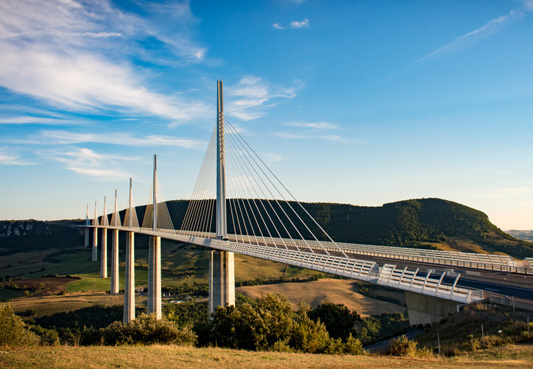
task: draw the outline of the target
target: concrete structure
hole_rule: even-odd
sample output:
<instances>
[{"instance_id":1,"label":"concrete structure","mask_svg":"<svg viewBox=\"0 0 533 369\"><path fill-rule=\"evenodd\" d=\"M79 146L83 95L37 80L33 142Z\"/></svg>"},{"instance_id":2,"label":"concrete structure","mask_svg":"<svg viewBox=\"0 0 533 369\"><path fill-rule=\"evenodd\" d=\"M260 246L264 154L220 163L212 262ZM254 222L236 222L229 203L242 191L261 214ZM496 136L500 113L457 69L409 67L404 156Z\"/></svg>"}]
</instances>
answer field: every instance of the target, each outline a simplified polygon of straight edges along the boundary
<instances>
[{"instance_id":1,"label":"concrete structure","mask_svg":"<svg viewBox=\"0 0 533 369\"><path fill-rule=\"evenodd\" d=\"M108 277L107 264L107 229L103 228L101 232L101 248L100 269L100 277L102 278L106 278Z\"/></svg>"},{"instance_id":2,"label":"concrete structure","mask_svg":"<svg viewBox=\"0 0 533 369\"><path fill-rule=\"evenodd\" d=\"M101 242L100 275L101 278L108 278L107 271L107 228L103 228L101 236ZM106 197L104 197L104 210L102 218L102 222L103 226L108 225L106 207Z\"/></svg>"},{"instance_id":3,"label":"concrete structure","mask_svg":"<svg viewBox=\"0 0 533 369\"><path fill-rule=\"evenodd\" d=\"M149 259L148 282L148 301L147 310L149 314L155 313L157 319L161 319L162 314L161 311L162 304L161 303L161 237L154 236L149 238Z\"/></svg>"},{"instance_id":4,"label":"concrete structure","mask_svg":"<svg viewBox=\"0 0 533 369\"><path fill-rule=\"evenodd\" d=\"M232 252L214 250L210 252L209 275L209 314L215 312L218 306L235 305L235 289L234 266L234 253Z\"/></svg>"},{"instance_id":5,"label":"concrete structure","mask_svg":"<svg viewBox=\"0 0 533 369\"><path fill-rule=\"evenodd\" d=\"M457 313L463 304L435 297L406 291L405 293L409 322L411 326L423 326L430 325L435 322L437 322L449 315Z\"/></svg>"},{"instance_id":6,"label":"concrete structure","mask_svg":"<svg viewBox=\"0 0 533 369\"><path fill-rule=\"evenodd\" d=\"M84 236L85 236L84 243L84 247L89 247L89 234L90 230L87 226L85 229ZM85 225L88 226L90 225L89 216L89 205L87 204L86 216Z\"/></svg>"},{"instance_id":7,"label":"concrete structure","mask_svg":"<svg viewBox=\"0 0 533 369\"><path fill-rule=\"evenodd\" d=\"M126 256L125 279L124 306L124 311L123 322L127 323L135 319L135 279L134 256L134 232L126 232Z\"/></svg>"},{"instance_id":8,"label":"concrete structure","mask_svg":"<svg viewBox=\"0 0 533 369\"><path fill-rule=\"evenodd\" d=\"M119 293L119 232L116 228L112 232L112 239L111 272L111 283L110 294L115 295ZM118 211L117 194L117 190L115 190L115 200L114 219L113 217L114 222L113 226L118 226L120 222L118 218L119 216Z\"/></svg>"},{"instance_id":9,"label":"concrete structure","mask_svg":"<svg viewBox=\"0 0 533 369\"><path fill-rule=\"evenodd\" d=\"M98 244L98 230L95 226L95 228L93 228L92 251L92 261L94 262L98 260L98 253L97 255L98 248L97 250ZM94 224L92 225L98 226L97 207L97 203L95 200Z\"/></svg>"},{"instance_id":10,"label":"concrete structure","mask_svg":"<svg viewBox=\"0 0 533 369\"><path fill-rule=\"evenodd\" d=\"M157 236L151 236L149 240L148 283L148 295L147 308L148 314L156 314L157 319L161 319L161 309L162 305L161 300L161 238ZM157 156L154 155L153 189L153 211L152 228L155 233L157 229Z\"/></svg>"},{"instance_id":11,"label":"concrete structure","mask_svg":"<svg viewBox=\"0 0 533 369\"><path fill-rule=\"evenodd\" d=\"M114 295L119 294L119 230L112 230L112 239L111 272L111 283L110 294Z\"/></svg>"},{"instance_id":12,"label":"concrete structure","mask_svg":"<svg viewBox=\"0 0 533 369\"><path fill-rule=\"evenodd\" d=\"M234 255L232 252L215 250L210 252L209 277L209 314L212 314L218 306L235 305L234 262ZM216 222L216 239L223 240L227 239L226 199L225 176L224 128L223 93L223 85L222 81L217 81L217 157Z\"/></svg>"},{"instance_id":13,"label":"concrete structure","mask_svg":"<svg viewBox=\"0 0 533 369\"><path fill-rule=\"evenodd\" d=\"M127 323L135 319L135 289L134 246L134 232L126 232L126 239L125 282L124 305L124 311L123 322ZM129 209L130 213L129 222L129 227L132 228L132 212L136 210L133 207L132 184L132 180L130 177L129 204Z\"/></svg>"}]
</instances>

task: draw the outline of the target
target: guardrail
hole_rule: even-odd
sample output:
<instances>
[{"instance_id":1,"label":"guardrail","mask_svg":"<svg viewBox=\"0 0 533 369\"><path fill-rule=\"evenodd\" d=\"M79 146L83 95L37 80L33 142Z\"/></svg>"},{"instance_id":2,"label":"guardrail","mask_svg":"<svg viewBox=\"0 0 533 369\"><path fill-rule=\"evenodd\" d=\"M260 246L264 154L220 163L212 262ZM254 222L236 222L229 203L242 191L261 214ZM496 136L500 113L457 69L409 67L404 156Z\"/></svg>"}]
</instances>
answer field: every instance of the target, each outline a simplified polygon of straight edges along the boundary
<instances>
[{"instance_id":1,"label":"guardrail","mask_svg":"<svg viewBox=\"0 0 533 369\"><path fill-rule=\"evenodd\" d=\"M194 236L187 236L175 233L168 238L226 251L234 252L260 258L333 274L361 280L376 284L383 285L463 303L470 303L482 300L483 296L482 291L464 288L456 286L459 275L452 286L442 283L442 279L437 283L428 276L422 277L417 275L418 269L413 271L406 268L400 270L394 265L387 264L382 268L375 262L330 255L312 253L261 245L254 245Z\"/></svg>"},{"instance_id":2,"label":"guardrail","mask_svg":"<svg viewBox=\"0 0 533 369\"><path fill-rule=\"evenodd\" d=\"M507 255L484 254L449 251L420 249L404 247L346 243L336 243L321 241L302 240L261 236L228 234L228 238L232 241L253 245L275 246L287 249L301 249L313 252L317 251L339 252L338 246L346 253L384 258L395 260L403 260L459 267L533 275L533 258L527 258L523 261L517 261ZM204 238L215 238L215 233L159 229L158 232ZM137 232L150 230L147 228L133 228Z\"/></svg>"}]
</instances>

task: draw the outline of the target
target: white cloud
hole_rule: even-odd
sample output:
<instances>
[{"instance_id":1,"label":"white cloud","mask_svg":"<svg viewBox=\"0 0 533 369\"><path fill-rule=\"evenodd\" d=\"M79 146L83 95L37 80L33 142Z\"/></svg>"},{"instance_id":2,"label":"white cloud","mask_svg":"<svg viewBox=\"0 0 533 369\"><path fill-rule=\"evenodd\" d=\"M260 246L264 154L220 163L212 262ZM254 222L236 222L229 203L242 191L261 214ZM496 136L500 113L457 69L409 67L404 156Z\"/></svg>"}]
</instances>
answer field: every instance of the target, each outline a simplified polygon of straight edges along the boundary
<instances>
[{"instance_id":1,"label":"white cloud","mask_svg":"<svg viewBox=\"0 0 533 369\"><path fill-rule=\"evenodd\" d=\"M20 155L12 153L8 153L9 150L5 148L0 148L0 165L12 165L23 166L35 164L33 163L28 161L21 158Z\"/></svg>"},{"instance_id":2,"label":"white cloud","mask_svg":"<svg viewBox=\"0 0 533 369\"><path fill-rule=\"evenodd\" d=\"M447 44L431 52L419 59L414 62L416 63L425 60L447 51L466 46L469 42L474 42L479 39L498 32L509 22L515 19L517 19L523 16L525 12L529 12L533 11L533 1L529 0L522 0L522 7L518 9L512 9L506 14L495 18L489 21L482 26L470 32L464 34L456 38Z\"/></svg>"},{"instance_id":3,"label":"white cloud","mask_svg":"<svg viewBox=\"0 0 533 369\"><path fill-rule=\"evenodd\" d=\"M290 99L296 96L295 91L304 85L300 83L294 87L281 87L273 85L256 76L246 76L241 79L237 85L228 87L226 91L229 96L237 97L232 99L225 109L225 111L228 115L233 116L242 120L252 120L266 115L261 109L267 101L271 107L276 105L269 100L280 98Z\"/></svg>"},{"instance_id":4,"label":"white cloud","mask_svg":"<svg viewBox=\"0 0 533 369\"><path fill-rule=\"evenodd\" d=\"M302 122L290 122L283 125L288 126L306 128L321 129L328 130L335 129L339 127L337 124L335 124L327 122L308 122L310 123Z\"/></svg>"},{"instance_id":5,"label":"white cloud","mask_svg":"<svg viewBox=\"0 0 533 369\"><path fill-rule=\"evenodd\" d=\"M148 89L139 72L126 62L132 41L153 37L167 45L183 60L190 58L197 60L204 58L206 50L177 35L174 40L158 34L151 25L137 17L123 13L113 7L108 0L86 3L71 1L5 0L0 3L0 47L2 54L0 61L0 85L20 94L29 95L53 105L68 109L89 111L109 109L136 114L154 115L175 121L183 121L206 116L207 107L202 101L189 101L177 96L166 96ZM108 56L103 58L103 50Z\"/></svg>"},{"instance_id":6,"label":"white cloud","mask_svg":"<svg viewBox=\"0 0 533 369\"><path fill-rule=\"evenodd\" d=\"M71 120L62 119L54 118L38 117L30 116L20 116L16 117L0 117L0 124L11 125L31 124L48 125L62 125L79 124Z\"/></svg>"},{"instance_id":7,"label":"white cloud","mask_svg":"<svg viewBox=\"0 0 533 369\"><path fill-rule=\"evenodd\" d=\"M291 21L290 26L290 27L294 29L309 28L309 19L305 18L301 21Z\"/></svg>"},{"instance_id":8,"label":"white cloud","mask_svg":"<svg viewBox=\"0 0 533 369\"><path fill-rule=\"evenodd\" d=\"M274 135L280 138L285 139L306 139L313 138L310 136L302 135L285 132L274 132Z\"/></svg>"},{"instance_id":9,"label":"white cloud","mask_svg":"<svg viewBox=\"0 0 533 369\"><path fill-rule=\"evenodd\" d=\"M112 144L117 145L142 147L149 146L172 146L190 149L202 149L206 147L207 143L203 141L176 137L154 135L150 135L142 137L136 137L128 133L123 133L113 132L100 134L88 133L78 133L66 131L42 131L41 135L48 144L59 144L96 143Z\"/></svg>"},{"instance_id":10,"label":"white cloud","mask_svg":"<svg viewBox=\"0 0 533 369\"><path fill-rule=\"evenodd\" d=\"M272 24L272 27L279 30L284 30L288 28L295 29L300 29L309 28L310 24L309 19L305 18L301 21L291 21L289 27L284 27L281 23L277 22Z\"/></svg>"},{"instance_id":11,"label":"white cloud","mask_svg":"<svg viewBox=\"0 0 533 369\"><path fill-rule=\"evenodd\" d=\"M273 153L267 153L263 155L264 160L268 162L280 162L283 158L283 156L279 154Z\"/></svg>"},{"instance_id":12,"label":"white cloud","mask_svg":"<svg viewBox=\"0 0 533 369\"><path fill-rule=\"evenodd\" d=\"M99 154L90 149L84 148L74 148L68 151L43 151L38 154L46 158L65 164L67 169L79 174L88 176L108 181L112 181L120 179L126 179L132 176L119 167L119 161L130 160L136 160L130 157L122 157L114 155L105 155Z\"/></svg>"},{"instance_id":13,"label":"white cloud","mask_svg":"<svg viewBox=\"0 0 533 369\"><path fill-rule=\"evenodd\" d=\"M207 142L199 140L175 137L155 135L141 136L135 136L128 133L114 132L100 133L102 134L92 133L82 133L59 130L48 130L46 131L41 131L39 136L23 139L2 139L3 142L12 144L55 145L68 145L84 143L98 143L114 145L139 147L162 146L170 146L179 147L187 149L205 149Z\"/></svg>"}]
</instances>

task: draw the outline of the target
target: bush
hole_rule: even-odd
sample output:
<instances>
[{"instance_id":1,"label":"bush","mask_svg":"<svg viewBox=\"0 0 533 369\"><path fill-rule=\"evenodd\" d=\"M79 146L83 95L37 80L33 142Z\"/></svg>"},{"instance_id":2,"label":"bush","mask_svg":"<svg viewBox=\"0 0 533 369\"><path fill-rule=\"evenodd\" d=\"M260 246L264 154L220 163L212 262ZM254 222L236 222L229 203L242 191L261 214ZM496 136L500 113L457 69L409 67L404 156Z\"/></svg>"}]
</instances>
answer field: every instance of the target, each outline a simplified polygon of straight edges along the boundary
<instances>
[{"instance_id":1,"label":"bush","mask_svg":"<svg viewBox=\"0 0 533 369\"><path fill-rule=\"evenodd\" d=\"M401 336L392 340L391 345L385 350L385 354L395 356L421 357L425 357L433 355L428 349L424 348L417 348L417 342L413 340L410 340L404 335Z\"/></svg>"},{"instance_id":2,"label":"bush","mask_svg":"<svg viewBox=\"0 0 533 369\"><path fill-rule=\"evenodd\" d=\"M195 343L197 336L189 327L180 328L174 323L167 320L158 320L154 314L148 315L142 314L134 320L126 324L119 322L114 322L101 331L103 343L107 345L128 344L132 343L139 344L173 344L190 345Z\"/></svg>"},{"instance_id":3,"label":"bush","mask_svg":"<svg viewBox=\"0 0 533 369\"><path fill-rule=\"evenodd\" d=\"M35 325L30 327L30 331L34 333L39 337L40 341L40 345L46 346L50 346L59 344L59 337L58 332L52 329L48 329L44 328Z\"/></svg>"},{"instance_id":4,"label":"bush","mask_svg":"<svg viewBox=\"0 0 533 369\"><path fill-rule=\"evenodd\" d=\"M10 305L0 305L0 346L21 346L39 344L39 337L28 330L21 318L14 314L14 313Z\"/></svg>"}]
</instances>

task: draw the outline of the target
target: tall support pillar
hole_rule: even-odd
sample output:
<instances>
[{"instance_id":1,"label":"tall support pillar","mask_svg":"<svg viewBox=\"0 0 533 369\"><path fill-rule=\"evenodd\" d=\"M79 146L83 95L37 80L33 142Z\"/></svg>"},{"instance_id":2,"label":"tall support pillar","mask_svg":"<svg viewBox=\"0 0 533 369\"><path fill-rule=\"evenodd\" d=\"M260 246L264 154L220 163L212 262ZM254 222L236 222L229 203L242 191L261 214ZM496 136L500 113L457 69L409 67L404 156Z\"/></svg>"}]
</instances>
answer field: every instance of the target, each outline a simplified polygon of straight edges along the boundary
<instances>
[{"instance_id":1,"label":"tall support pillar","mask_svg":"<svg viewBox=\"0 0 533 369\"><path fill-rule=\"evenodd\" d=\"M148 294L147 309L149 314L156 314L157 319L161 319L161 238L157 236L151 236L149 240L149 255L148 278ZM153 191L153 232L157 231L157 158L154 154Z\"/></svg>"},{"instance_id":2,"label":"tall support pillar","mask_svg":"<svg viewBox=\"0 0 533 369\"><path fill-rule=\"evenodd\" d=\"M101 231L101 249L100 270L100 277L102 278L106 278L108 277L107 264L107 228L103 228Z\"/></svg>"},{"instance_id":3,"label":"tall support pillar","mask_svg":"<svg viewBox=\"0 0 533 369\"><path fill-rule=\"evenodd\" d=\"M134 253L134 232L126 232L126 246L125 279L124 309L123 323L127 323L135 319L135 284ZM132 180L130 177L129 206L129 228L132 228L132 212L136 210L132 208L133 203L132 192Z\"/></svg>"},{"instance_id":4,"label":"tall support pillar","mask_svg":"<svg viewBox=\"0 0 533 369\"><path fill-rule=\"evenodd\" d=\"M162 307L161 300L161 238L153 235L149 240L149 260L148 283L148 314L152 313L156 314L157 319L161 319L162 314L161 305Z\"/></svg>"},{"instance_id":5,"label":"tall support pillar","mask_svg":"<svg viewBox=\"0 0 533 369\"><path fill-rule=\"evenodd\" d=\"M235 290L234 267L234 253L225 251L214 250L210 252L210 263L209 276L210 280L209 293L209 315L215 312L218 306L235 305Z\"/></svg>"},{"instance_id":6,"label":"tall support pillar","mask_svg":"<svg viewBox=\"0 0 533 369\"><path fill-rule=\"evenodd\" d=\"M210 278L209 301L209 314L213 313L218 306L235 305L234 260L234 254L231 252L213 250L210 255ZM217 185L216 192L217 196L216 203L216 238L219 240L227 240L227 223L226 202L225 179L225 155L224 132L223 90L222 81L217 81Z\"/></svg>"},{"instance_id":7,"label":"tall support pillar","mask_svg":"<svg viewBox=\"0 0 533 369\"><path fill-rule=\"evenodd\" d=\"M124 311L123 322L127 323L135 319L135 279L134 256L134 232L126 232L126 248L125 283L124 306Z\"/></svg>"},{"instance_id":8,"label":"tall support pillar","mask_svg":"<svg viewBox=\"0 0 533 369\"><path fill-rule=\"evenodd\" d=\"M98 252L97 254L98 246L98 230L96 226L98 225L97 211L96 208L97 204L95 201L94 227L93 230L92 251L92 261L94 262L98 260Z\"/></svg>"},{"instance_id":9,"label":"tall support pillar","mask_svg":"<svg viewBox=\"0 0 533 369\"><path fill-rule=\"evenodd\" d=\"M119 231L115 229L112 232L112 254L111 283L110 294L114 295L119 294Z\"/></svg>"},{"instance_id":10,"label":"tall support pillar","mask_svg":"<svg viewBox=\"0 0 533 369\"><path fill-rule=\"evenodd\" d=\"M111 283L110 294L115 295L119 293L119 231L115 228L112 233L112 237L111 274ZM111 225L115 227L119 226L118 214L117 191L115 189L115 197L114 224Z\"/></svg>"},{"instance_id":11,"label":"tall support pillar","mask_svg":"<svg viewBox=\"0 0 533 369\"><path fill-rule=\"evenodd\" d=\"M103 228L101 232L101 250L100 277L102 278L106 278L108 277L107 272L107 228ZM106 197L104 197L104 210L102 220L103 225L106 226L108 222L104 220L104 217L107 217L106 208Z\"/></svg>"},{"instance_id":12,"label":"tall support pillar","mask_svg":"<svg viewBox=\"0 0 533 369\"><path fill-rule=\"evenodd\" d=\"M85 248L89 247L89 229L90 228L86 227L90 225L89 218L89 205L87 204L86 216L85 223L86 226L85 231L85 235L84 246Z\"/></svg>"}]
</instances>

